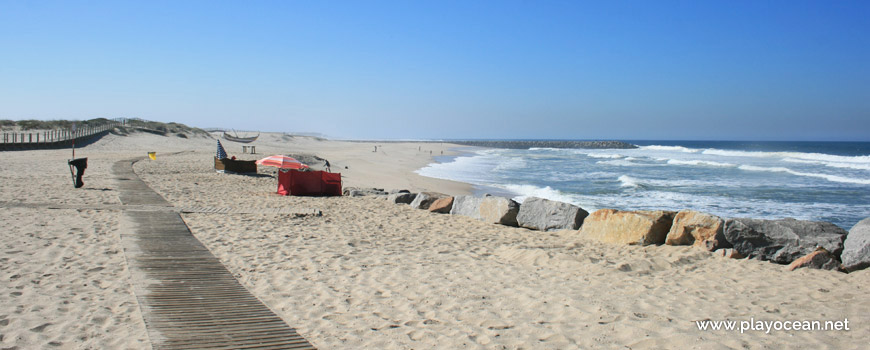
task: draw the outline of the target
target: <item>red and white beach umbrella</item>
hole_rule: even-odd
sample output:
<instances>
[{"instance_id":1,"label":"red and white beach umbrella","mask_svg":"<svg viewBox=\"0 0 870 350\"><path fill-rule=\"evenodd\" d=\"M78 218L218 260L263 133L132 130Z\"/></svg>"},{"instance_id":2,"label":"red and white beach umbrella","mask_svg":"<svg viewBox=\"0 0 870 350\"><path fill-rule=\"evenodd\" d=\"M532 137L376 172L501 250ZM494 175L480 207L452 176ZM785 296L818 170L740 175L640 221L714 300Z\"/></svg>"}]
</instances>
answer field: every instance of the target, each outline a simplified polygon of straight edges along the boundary
<instances>
[{"instance_id":1,"label":"red and white beach umbrella","mask_svg":"<svg viewBox=\"0 0 870 350\"><path fill-rule=\"evenodd\" d=\"M308 166L291 157L286 156L282 155L273 155L256 161L257 165L265 166L269 166L276 167L280 169L297 169L308 168Z\"/></svg>"}]
</instances>

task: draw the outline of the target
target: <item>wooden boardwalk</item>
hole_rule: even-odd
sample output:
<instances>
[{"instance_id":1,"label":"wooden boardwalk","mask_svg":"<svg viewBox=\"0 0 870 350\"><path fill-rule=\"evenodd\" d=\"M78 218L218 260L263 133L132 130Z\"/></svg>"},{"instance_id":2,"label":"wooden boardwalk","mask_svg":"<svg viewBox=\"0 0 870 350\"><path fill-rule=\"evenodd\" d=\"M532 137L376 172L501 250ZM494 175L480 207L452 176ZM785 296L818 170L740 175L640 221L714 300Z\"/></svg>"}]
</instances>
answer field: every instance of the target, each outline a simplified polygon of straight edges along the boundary
<instances>
[{"instance_id":1,"label":"wooden boardwalk","mask_svg":"<svg viewBox=\"0 0 870 350\"><path fill-rule=\"evenodd\" d=\"M129 208L124 211L121 238L132 277L134 291L139 302L151 342L154 349L314 349L314 347L242 286L211 252L192 235L176 210L167 210L173 207L143 182L132 170L133 159L115 163L112 169L119 182L120 201Z\"/></svg>"}]
</instances>

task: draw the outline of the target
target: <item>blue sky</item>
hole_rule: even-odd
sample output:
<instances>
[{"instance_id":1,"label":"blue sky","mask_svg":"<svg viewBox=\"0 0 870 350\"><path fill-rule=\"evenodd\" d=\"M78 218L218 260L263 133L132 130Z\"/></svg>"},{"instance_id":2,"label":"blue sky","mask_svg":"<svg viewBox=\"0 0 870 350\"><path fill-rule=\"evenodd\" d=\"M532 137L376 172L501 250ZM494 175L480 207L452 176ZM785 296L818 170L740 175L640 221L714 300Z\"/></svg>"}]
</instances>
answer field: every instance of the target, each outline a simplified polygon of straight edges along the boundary
<instances>
[{"instance_id":1,"label":"blue sky","mask_svg":"<svg viewBox=\"0 0 870 350\"><path fill-rule=\"evenodd\" d=\"M317 132L340 138L483 138L775 140L870 140L870 2L866 1L222 1L60 2L0 1L0 119L87 119L97 117L133 117L198 126L270 131Z\"/></svg>"}]
</instances>

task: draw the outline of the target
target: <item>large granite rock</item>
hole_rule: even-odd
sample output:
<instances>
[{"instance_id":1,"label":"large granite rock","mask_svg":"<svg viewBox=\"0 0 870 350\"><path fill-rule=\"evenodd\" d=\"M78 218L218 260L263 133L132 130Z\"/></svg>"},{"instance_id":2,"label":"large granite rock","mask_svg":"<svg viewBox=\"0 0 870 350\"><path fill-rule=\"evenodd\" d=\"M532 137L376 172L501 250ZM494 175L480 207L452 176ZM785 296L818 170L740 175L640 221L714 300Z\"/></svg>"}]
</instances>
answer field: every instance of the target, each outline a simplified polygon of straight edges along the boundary
<instances>
[{"instance_id":1,"label":"large granite rock","mask_svg":"<svg viewBox=\"0 0 870 350\"><path fill-rule=\"evenodd\" d=\"M724 236L724 220L716 216L700 212L684 210L675 215L671 228L666 237L665 244L670 245L692 245L704 248L709 251L714 251L720 248L726 248L730 247Z\"/></svg>"},{"instance_id":2,"label":"large granite rock","mask_svg":"<svg viewBox=\"0 0 870 350\"><path fill-rule=\"evenodd\" d=\"M448 195L442 193L432 192L422 192L418 193L414 200L410 204L410 206L415 209L421 209L425 210L429 209L430 205L437 200L442 198L449 197Z\"/></svg>"},{"instance_id":3,"label":"large granite rock","mask_svg":"<svg viewBox=\"0 0 870 350\"><path fill-rule=\"evenodd\" d=\"M454 199L450 214L471 217L479 220L482 219L480 215L480 205L483 199L484 198L471 196L456 196Z\"/></svg>"},{"instance_id":4,"label":"large granite rock","mask_svg":"<svg viewBox=\"0 0 870 350\"><path fill-rule=\"evenodd\" d=\"M444 214L450 213L453 206L454 201L454 197L448 197L442 198L436 200L430 205L428 211L436 213L446 213Z\"/></svg>"},{"instance_id":5,"label":"large granite rock","mask_svg":"<svg viewBox=\"0 0 870 350\"><path fill-rule=\"evenodd\" d=\"M844 244L844 249L841 255L844 268L848 271L854 271L870 267L870 218L866 218L854 225L849 232Z\"/></svg>"},{"instance_id":6,"label":"large granite rock","mask_svg":"<svg viewBox=\"0 0 870 350\"><path fill-rule=\"evenodd\" d=\"M502 197L488 196L482 199L480 206L480 214L481 218L484 222L516 227L518 227L517 216L521 206L514 200Z\"/></svg>"},{"instance_id":7,"label":"large granite rock","mask_svg":"<svg viewBox=\"0 0 870 350\"><path fill-rule=\"evenodd\" d=\"M609 243L647 245L664 243L676 213L671 211L621 211L613 209L601 209L588 216L584 221L580 231L581 236L587 238Z\"/></svg>"},{"instance_id":8,"label":"large granite rock","mask_svg":"<svg viewBox=\"0 0 870 350\"><path fill-rule=\"evenodd\" d=\"M480 197L468 196L455 196L450 214L466 216L473 218L489 223L493 223L511 226L517 226L516 217L519 211L519 204L512 200L507 198L491 196Z\"/></svg>"},{"instance_id":9,"label":"large granite rock","mask_svg":"<svg viewBox=\"0 0 870 350\"><path fill-rule=\"evenodd\" d=\"M736 218L727 220L724 234L727 241L742 254L748 257L763 260L768 260L787 265L799 257L812 253L818 247L823 247L835 256L839 256L843 250L843 245L847 232L841 228L831 223L796 220L791 218L776 220L766 220L743 218Z\"/></svg>"},{"instance_id":10,"label":"large granite rock","mask_svg":"<svg viewBox=\"0 0 870 350\"><path fill-rule=\"evenodd\" d=\"M811 253L795 260L787 267L791 271L801 268L808 268L828 270L836 270L840 269L840 263L837 258L825 249L820 247Z\"/></svg>"},{"instance_id":11,"label":"large granite rock","mask_svg":"<svg viewBox=\"0 0 870 350\"><path fill-rule=\"evenodd\" d=\"M521 204L517 217L517 221L519 226L535 230L550 231L569 229L576 230L582 225L583 221L590 213L577 206L562 202L554 201L536 197L529 197Z\"/></svg>"},{"instance_id":12,"label":"large granite rock","mask_svg":"<svg viewBox=\"0 0 870 350\"><path fill-rule=\"evenodd\" d=\"M387 196L387 201L391 203L400 204L410 204L416 197L415 193L401 193L397 193L391 194Z\"/></svg>"}]
</instances>

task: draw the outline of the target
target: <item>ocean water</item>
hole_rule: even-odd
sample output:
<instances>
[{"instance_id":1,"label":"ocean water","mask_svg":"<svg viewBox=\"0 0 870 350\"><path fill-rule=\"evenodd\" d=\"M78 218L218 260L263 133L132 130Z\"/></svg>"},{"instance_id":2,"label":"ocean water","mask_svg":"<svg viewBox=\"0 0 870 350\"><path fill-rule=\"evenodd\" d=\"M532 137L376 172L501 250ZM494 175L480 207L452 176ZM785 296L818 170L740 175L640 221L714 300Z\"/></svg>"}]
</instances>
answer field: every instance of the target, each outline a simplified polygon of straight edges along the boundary
<instances>
[{"instance_id":1,"label":"ocean water","mask_svg":"<svg viewBox=\"0 0 870 350\"><path fill-rule=\"evenodd\" d=\"M437 162L418 170L422 176L460 181L476 185L478 191L513 197L520 202L530 195L575 204L590 212L603 208L626 210L673 210L690 209L726 217L747 217L765 219L791 218L832 222L847 230L859 221L870 216L870 142L714 142L692 141L627 141L641 147L637 149L573 149L533 148L528 150L463 148L460 156L436 158Z\"/></svg>"}]
</instances>

